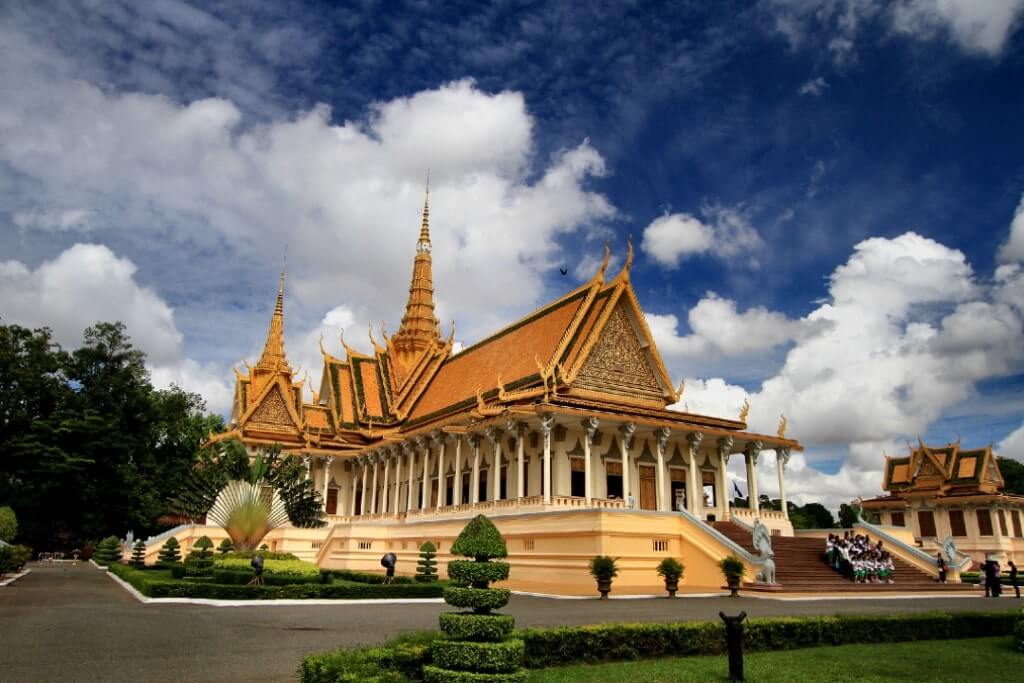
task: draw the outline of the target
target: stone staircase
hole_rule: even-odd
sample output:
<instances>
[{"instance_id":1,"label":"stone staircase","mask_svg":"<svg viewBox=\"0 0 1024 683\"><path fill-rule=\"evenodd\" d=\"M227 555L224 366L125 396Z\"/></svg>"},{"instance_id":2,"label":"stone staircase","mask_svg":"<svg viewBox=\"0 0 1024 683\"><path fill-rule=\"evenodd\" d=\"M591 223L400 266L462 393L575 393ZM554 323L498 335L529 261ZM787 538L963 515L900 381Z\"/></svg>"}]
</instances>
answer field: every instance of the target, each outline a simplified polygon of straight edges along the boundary
<instances>
[{"instance_id":1,"label":"stone staircase","mask_svg":"<svg viewBox=\"0 0 1024 683\"><path fill-rule=\"evenodd\" d=\"M895 571L893 584L857 584L832 569L823 561L824 539L817 538L772 536L772 544L776 569L776 579L784 592L857 592L960 591L970 589L962 585L940 584L928 574L893 555ZM745 528L733 522L714 522L713 527L734 542L756 556L757 552L753 547L751 533ZM753 584L746 584L745 588L758 588Z\"/></svg>"}]
</instances>

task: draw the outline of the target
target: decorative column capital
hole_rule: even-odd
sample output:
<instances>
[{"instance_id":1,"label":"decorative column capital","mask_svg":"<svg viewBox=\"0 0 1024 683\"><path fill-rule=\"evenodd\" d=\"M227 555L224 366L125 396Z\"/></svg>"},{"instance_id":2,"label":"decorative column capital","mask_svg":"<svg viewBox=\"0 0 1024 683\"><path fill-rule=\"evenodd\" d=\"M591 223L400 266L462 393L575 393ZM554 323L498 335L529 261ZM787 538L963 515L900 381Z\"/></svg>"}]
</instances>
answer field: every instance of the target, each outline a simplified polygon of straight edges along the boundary
<instances>
[{"instance_id":1,"label":"decorative column capital","mask_svg":"<svg viewBox=\"0 0 1024 683\"><path fill-rule=\"evenodd\" d=\"M409 441L405 441L401 443L400 447L403 453L412 457L414 457L416 453L415 445Z\"/></svg>"},{"instance_id":2,"label":"decorative column capital","mask_svg":"<svg viewBox=\"0 0 1024 683\"><path fill-rule=\"evenodd\" d=\"M625 423L620 428L620 432L622 436L622 442L625 447L628 448L632 445L632 443L636 429L636 425L633 423Z\"/></svg>"},{"instance_id":3,"label":"decorative column capital","mask_svg":"<svg viewBox=\"0 0 1024 683\"><path fill-rule=\"evenodd\" d=\"M301 456L303 464L308 471L311 465L311 456L307 454Z\"/></svg>"},{"instance_id":4,"label":"decorative column capital","mask_svg":"<svg viewBox=\"0 0 1024 683\"><path fill-rule=\"evenodd\" d=\"M752 464L756 466L763 444L759 441L749 441L744 448L744 453L750 460Z\"/></svg>"},{"instance_id":5,"label":"decorative column capital","mask_svg":"<svg viewBox=\"0 0 1024 683\"><path fill-rule=\"evenodd\" d=\"M664 453L669 437L670 439L671 432L666 426L658 429L654 432L660 452Z\"/></svg>"},{"instance_id":6,"label":"decorative column capital","mask_svg":"<svg viewBox=\"0 0 1024 683\"><path fill-rule=\"evenodd\" d=\"M325 467L328 468L332 465L335 459L335 456L331 455L329 455L325 457Z\"/></svg>"},{"instance_id":7,"label":"decorative column capital","mask_svg":"<svg viewBox=\"0 0 1024 683\"><path fill-rule=\"evenodd\" d=\"M467 440L472 448L479 448L480 443L482 439L482 435L478 432L470 432L467 436Z\"/></svg>"},{"instance_id":8,"label":"decorative column capital","mask_svg":"<svg viewBox=\"0 0 1024 683\"><path fill-rule=\"evenodd\" d=\"M518 439L522 437L528 426L524 421L508 420L506 427L506 431Z\"/></svg>"},{"instance_id":9,"label":"decorative column capital","mask_svg":"<svg viewBox=\"0 0 1024 683\"><path fill-rule=\"evenodd\" d=\"M585 419L581 422L588 444L593 442L594 436L599 425L599 420L595 417L590 417Z\"/></svg>"},{"instance_id":10,"label":"decorative column capital","mask_svg":"<svg viewBox=\"0 0 1024 683\"><path fill-rule=\"evenodd\" d=\"M500 441L503 434L502 430L496 427L492 426L486 429L486 435L489 441L491 441L492 445L496 447L500 444Z\"/></svg>"},{"instance_id":11,"label":"decorative column capital","mask_svg":"<svg viewBox=\"0 0 1024 683\"><path fill-rule=\"evenodd\" d=\"M723 461L726 466L728 465L728 461L732 453L732 449L734 441L733 437L730 436L726 436L719 439L717 443L718 452Z\"/></svg>"},{"instance_id":12,"label":"decorative column capital","mask_svg":"<svg viewBox=\"0 0 1024 683\"><path fill-rule=\"evenodd\" d=\"M696 452L702 442L704 438L704 434L700 432L691 432L687 437L687 441L690 447L691 453Z\"/></svg>"},{"instance_id":13,"label":"decorative column capital","mask_svg":"<svg viewBox=\"0 0 1024 683\"><path fill-rule=\"evenodd\" d=\"M546 414L542 414L540 418L541 428L544 436L548 436L554 427L555 425L555 415L548 413Z\"/></svg>"},{"instance_id":14,"label":"decorative column capital","mask_svg":"<svg viewBox=\"0 0 1024 683\"><path fill-rule=\"evenodd\" d=\"M445 432L438 430L433 432L430 436L430 440L439 448L443 446L447 440L448 436Z\"/></svg>"},{"instance_id":15,"label":"decorative column capital","mask_svg":"<svg viewBox=\"0 0 1024 683\"><path fill-rule=\"evenodd\" d=\"M780 467L783 468L788 465L791 455L791 448L787 447L777 448L776 451L777 461Z\"/></svg>"}]
</instances>

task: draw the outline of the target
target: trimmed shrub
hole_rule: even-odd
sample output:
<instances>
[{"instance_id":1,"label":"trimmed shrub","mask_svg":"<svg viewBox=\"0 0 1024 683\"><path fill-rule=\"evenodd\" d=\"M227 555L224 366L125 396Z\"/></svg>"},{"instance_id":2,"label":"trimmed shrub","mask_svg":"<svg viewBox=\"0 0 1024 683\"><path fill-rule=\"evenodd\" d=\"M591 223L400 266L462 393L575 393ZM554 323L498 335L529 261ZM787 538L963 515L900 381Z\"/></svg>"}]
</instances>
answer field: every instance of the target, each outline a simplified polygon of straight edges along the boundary
<instances>
[{"instance_id":1,"label":"trimmed shrub","mask_svg":"<svg viewBox=\"0 0 1024 683\"><path fill-rule=\"evenodd\" d=\"M232 569L219 569L215 567L212 572L212 581L217 584L230 585L246 585L253 579L253 571L239 571ZM297 576L270 574L264 573L264 585L285 585L330 583L330 579L323 581L320 575L308 576Z\"/></svg>"},{"instance_id":2,"label":"trimmed shrub","mask_svg":"<svg viewBox=\"0 0 1024 683\"><path fill-rule=\"evenodd\" d=\"M432 582L437 580L438 576L437 574L436 547L432 542L428 541L421 545L419 549L420 555L417 565L415 581L426 582Z\"/></svg>"},{"instance_id":3,"label":"trimmed shrub","mask_svg":"<svg viewBox=\"0 0 1024 683\"><path fill-rule=\"evenodd\" d=\"M181 562L180 545L176 538L170 537L161 548L158 554L157 566L176 565Z\"/></svg>"},{"instance_id":4,"label":"trimmed shrub","mask_svg":"<svg viewBox=\"0 0 1024 683\"><path fill-rule=\"evenodd\" d=\"M745 566L740 558L734 555L730 555L719 561L719 567L726 579L734 578L737 580L742 580L745 570Z\"/></svg>"},{"instance_id":5,"label":"trimmed shrub","mask_svg":"<svg viewBox=\"0 0 1024 683\"><path fill-rule=\"evenodd\" d=\"M668 582L678 581L684 575L684 565L673 557L666 557L658 565L656 569L656 573Z\"/></svg>"},{"instance_id":6,"label":"trimmed shrub","mask_svg":"<svg viewBox=\"0 0 1024 683\"><path fill-rule=\"evenodd\" d=\"M178 563L170 566L171 576L175 579L183 579L186 575L186 567L182 564Z\"/></svg>"},{"instance_id":7,"label":"trimmed shrub","mask_svg":"<svg viewBox=\"0 0 1024 683\"><path fill-rule=\"evenodd\" d=\"M449 561L448 572L449 578L454 584L462 586L471 586L485 589L489 583L506 580L509 575L510 567L508 563L500 562L481 562L457 560Z\"/></svg>"},{"instance_id":8,"label":"trimmed shrub","mask_svg":"<svg viewBox=\"0 0 1024 683\"><path fill-rule=\"evenodd\" d=\"M134 567L141 569L145 568L145 553L146 547L144 541L141 539L137 539L133 546L132 554L130 562Z\"/></svg>"},{"instance_id":9,"label":"trimmed shrub","mask_svg":"<svg viewBox=\"0 0 1024 683\"><path fill-rule=\"evenodd\" d=\"M226 538L221 541L218 547L218 553L222 556L226 555L233 551L234 547L232 542L230 538Z\"/></svg>"},{"instance_id":10,"label":"trimmed shrub","mask_svg":"<svg viewBox=\"0 0 1024 683\"><path fill-rule=\"evenodd\" d=\"M507 547L504 540L492 522L485 516L481 514L469 522L451 547L451 554L469 557L482 562L497 558L507 557Z\"/></svg>"},{"instance_id":11,"label":"trimmed shrub","mask_svg":"<svg viewBox=\"0 0 1024 683\"><path fill-rule=\"evenodd\" d=\"M215 561L211 549L213 545L212 541L207 537L203 536L194 543L193 550L185 560L186 576L194 576L199 577L211 575Z\"/></svg>"},{"instance_id":12,"label":"trimmed shrub","mask_svg":"<svg viewBox=\"0 0 1024 683\"><path fill-rule=\"evenodd\" d=\"M514 627L514 620L512 616L493 614L449 613L442 613L439 617L441 629L450 639L457 640L482 641L496 642L504 640L511 635Z\"/></svg>"},{"instance_id":13,"label":"trimmed shrub","mask_svg":"<svg viewBox=\"0 0 1024 683\"><path fill-rule=\"evenodd\" d=\"M266 560L299 560L300 558L291 553L275 552L260 550L242 551L234 550L224 559L233 558L241 558L250 559L256 555L260 555Z\"/></svg>"},{"instance_id":14,"label":"trimmed shrub","mask_svg":"<svg viewBox=\"0 0 1024 683\"><path fill-rule=\"evenodd\" d=\"M507 556L506 544L494 524L485 516L477 515L463 530L452 546L452 553L475 558L473 562L458 560L449 561L449 577L456 584L444 590L444 601L454 607L473 610L473 614L459 613L442 614L439 618L440 627L446 638L434 642L431 647L432 664L425 664L423 668L424 681L526 681L526 672L522 668L524 648L522 641L508 639L515 622L512 618L489 614L491 610L499 609L508 603L510 590L489 588L490 583L509 578L509 564L490 560Z\"/></svg>"},{"instance_id":15,"label":"trimmed shrub","mask_svg":"<svg viewBox=\"0 0 1024 683\"><path fill-rule=\"evenodd\" d=\"M524 645L522 640L509 640L497 642L472 642L448 640L437 640L432 645L432 661L438 668L459 671L473 671L483 673L510 673L520 668L524 653Z\"/></svg>"},{"instance_id":16,"label":"trimmed shrub","mask_svg":"<svg viewBox=\"0 0 1024 683\"><path fill-rule=\"evenodd\" d=\"M28 546L20 545L8 545L0 546L0 576L7 574L19 572L31 558L32 550Z\"/></svg>"},{"instance_id":17,"label":"trimmed shrub","mask_svg":"<svg viewBox=\"0 0 1024 683\"><path fill-rule=\"evenodd\" d=\"M95 563L101 566L106 566L120 561L122 556L122 552L120 540L115 536L109 536L100 541L92 558Z\"/></svg>"}]
</instances>

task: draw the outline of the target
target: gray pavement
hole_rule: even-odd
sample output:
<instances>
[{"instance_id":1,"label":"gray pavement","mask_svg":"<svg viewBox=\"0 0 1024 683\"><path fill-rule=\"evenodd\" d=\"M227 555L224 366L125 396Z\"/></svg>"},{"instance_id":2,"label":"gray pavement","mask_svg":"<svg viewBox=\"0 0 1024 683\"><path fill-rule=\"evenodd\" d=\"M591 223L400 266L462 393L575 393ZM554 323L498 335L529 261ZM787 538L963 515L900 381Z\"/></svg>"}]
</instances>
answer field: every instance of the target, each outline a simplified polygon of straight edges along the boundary
<instances>
[{"instance_id":1,"label":"gray pavement","mask_svg":"<svg viewBox=\"0 0 1024 683\"><path fill-rule=\"evenodd\" d=\"M445 609L443 604L220 607L140 603L100 571L85 563L77 566L34 565L32 573L0 591L0 681L8 683L78 680L98 681L141 680L154 682L295 681L298 664L305 654L340 647L375 643L401 631L437 628L437 614ZM789 602L751 598L707 598L612 600L560 600L515 596L504 611L516 617L518 626L549 626L599 623L717 619L719 610L758 616L901 613L931 611L1016 610L1021 604L1016 599L938 598L828 600Z\"/></svg>"}]
</instances>

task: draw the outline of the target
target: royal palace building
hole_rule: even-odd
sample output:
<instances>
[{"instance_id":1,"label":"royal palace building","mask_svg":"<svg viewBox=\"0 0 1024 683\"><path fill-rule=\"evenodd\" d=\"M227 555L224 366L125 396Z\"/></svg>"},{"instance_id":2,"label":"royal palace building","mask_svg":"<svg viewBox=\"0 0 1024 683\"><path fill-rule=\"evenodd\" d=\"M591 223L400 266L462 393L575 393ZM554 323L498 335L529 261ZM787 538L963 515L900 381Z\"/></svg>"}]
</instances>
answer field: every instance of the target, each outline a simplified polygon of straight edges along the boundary
<instances>
[{"instance_id":1,"label":"royal palace building","mask_svg":"<svg viewBox=\"0 0 1024 683\"><path fill-rule=\"evenodd\" d=\"M736 418L699 415L668 408L681 399L660 357L630 279L632 246L619 273L608 274L609 253L591 280L468 348L454 350L454 330L446 338L435 315L428 205L425 201L405 312L394 335L369 336L373 353L362 353L344 344L344 357L333 356L321 346L323 365L318 391L310 402L284 351L284 274L261 357L237 377L229 430L212 439L238 438L252 450L275 444L302 460L322 499L328 524L324 529L277 528L267 538L271 546L331 568L378 569L381 554L395 552L400 573L413 573L418 545L427 539L436 543L442 573L447 561L446 550L470 517L486 513L506 537L513 566L511 588L564 594L593 592L586 568L591 557L605 553L620 558L616 592L657 593L656 564L667 555L684 559L686 589L719 588L723 579L716 563L730 553L745 559L750 581L763 569L763 560L747 544L756 519L776 535L793 536L785 505L785 465L800 443L786 436L784 422L774 436L747 431L747 408ZM758 509L758 467L765 457L775 458L782 511ZM736 457L745 462L750 507L731 507L725 467ZM221 531L208 527L181 533L187 547L189 532L216 536Z\"/></svg>"}]
</instances>

